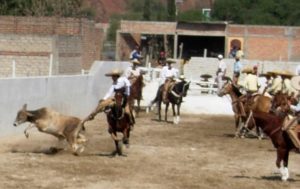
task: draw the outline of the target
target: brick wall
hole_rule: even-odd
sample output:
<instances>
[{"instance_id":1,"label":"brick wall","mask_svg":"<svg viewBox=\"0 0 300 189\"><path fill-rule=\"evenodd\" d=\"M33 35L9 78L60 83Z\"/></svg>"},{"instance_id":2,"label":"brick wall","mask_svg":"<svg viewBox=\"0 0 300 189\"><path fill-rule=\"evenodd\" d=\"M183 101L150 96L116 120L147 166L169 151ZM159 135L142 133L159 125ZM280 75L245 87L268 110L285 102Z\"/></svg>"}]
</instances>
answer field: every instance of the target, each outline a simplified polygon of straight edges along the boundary
<instances>
[{"instance_id":1,"label":"brick wall","mask_svg":"<svg viewBox=\"0 0 300 189\"><path fill-rule=\"evenodd\" d=\"M100 55L102 44L103 31L95 26L94 22L84 19L67 18L45 17L22 17L0 16L0 65L1 69L0 73L0 77L3 77L11 75L11 64L14 59L16 63L16 72L17 76L34 75L43 75L48 74L49 70L50 54L53 54L53 74L65 74L80 73L82 69L89 69L93 62L100 59ZM24 66L29 68L23 69Z\"/></svg>"},{"instance_id":2,"label":"brick wall","mask_svg":"<svg viewBox=\"0 0 300 189\"><path fill-rule=\"evenodd\" d=\"M228 25L227 30L227 36L234 40L234 37L241 38L243 39L244 46L242 49L247 59L269 60L276 61L295 61L300 60L300 52L299 50L300 46L300 42L299 40L300 36L299 27L294 27L272 26L260 26L238 25ZM227 49L227 54L230 49Z\"/></svg>"}]
</instances>

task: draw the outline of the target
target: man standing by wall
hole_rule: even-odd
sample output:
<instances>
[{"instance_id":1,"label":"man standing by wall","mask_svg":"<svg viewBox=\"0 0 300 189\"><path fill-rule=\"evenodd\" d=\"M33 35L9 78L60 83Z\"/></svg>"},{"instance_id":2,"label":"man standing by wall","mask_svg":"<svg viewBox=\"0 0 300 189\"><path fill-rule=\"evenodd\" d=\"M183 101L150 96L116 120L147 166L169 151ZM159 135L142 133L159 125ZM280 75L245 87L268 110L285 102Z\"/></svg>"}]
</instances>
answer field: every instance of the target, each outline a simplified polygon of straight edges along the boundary
<instances>
[{"instance_id":1,"label":"man standing by wall","mask_svg":"<svg viewBox=\"0 0 300 189\"><path fill-rule=\"evenodd\" d=\"M219 64L218 67L216 74L217 79L218 91L220 91L223 85L223 77L225 76L226 72L227 66L224 60L223 59L223 55L219 54L218 57Z\"/></svg>"}]
</instances>

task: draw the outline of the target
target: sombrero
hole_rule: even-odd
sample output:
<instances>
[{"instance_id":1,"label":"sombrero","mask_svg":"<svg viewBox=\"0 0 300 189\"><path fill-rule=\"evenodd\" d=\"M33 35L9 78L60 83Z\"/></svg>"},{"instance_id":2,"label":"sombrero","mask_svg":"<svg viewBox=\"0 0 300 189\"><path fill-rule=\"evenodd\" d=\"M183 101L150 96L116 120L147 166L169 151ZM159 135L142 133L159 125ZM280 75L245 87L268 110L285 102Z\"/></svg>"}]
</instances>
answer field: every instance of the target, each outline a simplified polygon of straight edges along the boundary
<instances>
[{"instance_id":1,"label":"sombrero","mask_svg":"<svg viewBox=\"0 0 300 189\"><path fill-rule=\"evenodd\" d=\"M132 62L134 64L141 64L139 60L135 59L133 59Z\"/></svg>"},{"instance_id":2,"label":"sombrero","mask_svg":"<svg viewBox=\"0 0 300 189\"><path fill-rule=\"evenodd\" d=\"M170 63L171 64L176 63L176 60L175 59L167 58L166 61L166 63Z\"/></svg>"},{"instance_id":3,"label":"sombrero","mask_svg":"<svg viewBox=\"0 0 300 189\"><path fill-rule=\"evenodd\" d=\"M249 67L247 67L243 69L242 72L243 73L253 73L253 68Z\"/></svg>"},{"instance_id":4,"label":"sombrero","mask_svg":"<svg viewBox=\"0 0 300 189\"><path fill-rule=\"evenodd\" d=\"M185 76L184 75L180 75L179 78L180 80L184 80L185 78Z\"/></svg>"},{"instance_id":5,"label":"sombrero","mask_svg":"<svg viewBox=\"0 0 300 189\"><path fill-rule=\"evenodd\" d=\"M263 73L259 74L259 77L271 77L273 75L269 72L265 73Z\"/></svg>"},{"instance_id":6,"label":"sombrero","mask_svg":"<svg viewBox=\"0 0 300 189\"><path fill-rule=\"evenodd\" d=\"M275 70L267 72L272 75L276 75L274 76L278 75L282 75L283 71L279 70Z\"/></svg>"},{"instance_id":7,"label":"sombrero","mask_svg":"<svg viewBox=\"0 0 300 189\"><path fill-rule=\"evenodd\" d=\"M114 69L110 72L105 74L105 76L118 76L122 75L123 72L121 70L117 69Z\"/></svg>"},{"instance_id":8,"label":"sombrero","mask_svg":"<svg viewBox=\"0 0 300 189\"><path fill-rule=\"evenodd\" d=\"M287 70L283 71L282 71L281 75L285 77L290 77L290 78L294 76L295 75L291 72Z\"/></svg>"},{"instance_id":9,"label":"sombrero","mask_svg":"<svg viewBox=\"0 0 300 189\"><path fill-rule=\"evenodd\" d=\"M296 89L296 90L300 90L300 76L294 76L293 78L292 76L291 83L292 87Z\"/></svg>"}]
</instances>

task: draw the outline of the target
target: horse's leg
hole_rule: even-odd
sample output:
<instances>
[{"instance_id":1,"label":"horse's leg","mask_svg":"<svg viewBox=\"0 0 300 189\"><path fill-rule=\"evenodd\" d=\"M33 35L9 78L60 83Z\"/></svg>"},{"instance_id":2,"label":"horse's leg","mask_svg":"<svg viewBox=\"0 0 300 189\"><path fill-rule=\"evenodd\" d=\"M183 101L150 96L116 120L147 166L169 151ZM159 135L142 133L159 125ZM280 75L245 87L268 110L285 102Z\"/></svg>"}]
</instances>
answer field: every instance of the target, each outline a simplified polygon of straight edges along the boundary
<instances>
[{"instance_id":1,"label":"horse's leg","mask_svg":"<svg viewBox=\"0 0 300 189\"><path fill-rule=\"evenodd\" d=\"M169 103L168 101L165 105L165 120L167 123L167 117L168 111Z\"/></svg>"},{"instance_id":2,"label":"horse's leg","mask_svg":"<svg viewBox=\"0 0 300 189\"><path fill-rule=\"evenodd\" d=\"M113 151L112 155L117 155L115 154L122 155L122 151L121 146L117 137L117 136L116 132L112 132L111 135L111 136L115 143L115 147L116 147L115 151Z\"/></svg>"},{"instance_id":3,"label":"horse's leg","mask_svg":"<svg viewBox=\"0 0 300 189\"><path fill-rule=\"evenodd\" d=\"M129 148L129 129L130 131L129 126L128 128L124 129L123 134L123 143L127 146L125 147Z\"/></svg>"},{"instance_id":4,"label":"horse's leg","mask_svg":"<svg viewBox=\"0 0 300 189\"><path fill-rule=\"evenodd\" d=\"M136 116L138 117L140 109L140 99L137 99L137 103Z\"/></svg>"},{"instance_id":5,"label":"horse's leg","mask_svg":"<svg viewBox=\"0 0 300 189\"><path fill-rule=\"evenodd\" d=\"M161 121L161 103L163 102L159 101L157 103L158 111L157 109L158 113L157 111L158 115L158 120Z\"/></svg>"},{"instance_id":6,"label":"horse's leg","mask_svg":"<svg viewBox=\"0 0 300 189\"><path fill-rule=\"evenodd\" d=\"M173 120L173 123L175 124L179 124L178 123L176 119L175 105L176 104L172 104Z\"/></svg>"},{"instance_id":7,"label":"horse's leg","mask_svg":"<svg viewBox=\"0 0 300 189\"><path fill-rule=\"evenodd\" d=\"M240 126L239 128L240 122L240 116L237 114L234 115L235 121L235 138L239 137L239 130Z\"/></svg>"},{"instance_id":8,"label":"horse's leg","mask_svg":"<svg viewBox=\"0 0 300 189\"><path fill-rule=\"evenodd\" d=\"M288 163L289 155L289 151L290 150L286 149L284 154L283 161L283 167L282 176L282 180L285 181L289 178Z\"/></svg>"},{"instance_id":9,"label":"horse's leg","mask_svg":"<svg viewBox=\"0 0 300 189\"><path fill-rule=\"evenodd\" d=\"M288 156L287 150L281 147L278 147L277 150L277 156L276 165L279 170L279 171L281 175L281 179L284 181L286 181L288 177L287 161L285 161L284 160L289 157ZM284 161L284 164L282 168L281 166L281 161Z\"/></svg>"},{"instance_id":10,"label":"horse's leg","mask_svg":"<svg viewBox=\"0 0 300 189\"><path fill-rule=\"evenodd\" d=\"M176 123L178 124L180 121L180 108L181 104L179 104L181 103L177 104L177 110Z\"/></svg>"}]
</instances>

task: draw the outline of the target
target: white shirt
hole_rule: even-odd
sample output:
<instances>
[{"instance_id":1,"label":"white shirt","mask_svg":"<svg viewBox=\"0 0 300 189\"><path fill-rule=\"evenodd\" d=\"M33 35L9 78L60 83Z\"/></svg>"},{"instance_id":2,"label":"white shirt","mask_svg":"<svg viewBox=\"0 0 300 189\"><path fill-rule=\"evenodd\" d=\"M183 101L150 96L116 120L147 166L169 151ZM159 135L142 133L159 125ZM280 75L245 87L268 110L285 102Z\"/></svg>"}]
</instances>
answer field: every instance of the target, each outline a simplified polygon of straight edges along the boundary
<instances>
[{"instance_id":1,"label":"white shirt","mask_svg":"<svg viewBox=\"0 0 300 189\"><path fill-rule=\"evenodd\" d=\"M168 66L164 66L161 71L160 74L162 84L163 83L165 82L166 78L175 77L173 78L178 78L178 69L171 67L171 68L170 70Z\"/></svg>"},{"instance_id":2,"label":"white shirt","mask_svg":"<svg viewBox=\"0 0 300 189\"><path fill-rule=\"evenodd\" d=\"M105 100L112 96L114 94L115 90L116 90L120 89L124 87L125 89L125 95L129 96L130 94L130 87L131 85L129 81L126 77L119 77L115 83L114 81L112 85L106 94L103 99Z\"/></svg>"},{"instance_id":3,"label":"white shirt","mask_svg":"<svg viewBox=\"0 0 300 189\"><path fill-rule=\"evenodd\" d=\"M125 77L130 78L128 77L133 76L137 77L141 75L141 71L139 67L136 67L134 71L131 65L130 67L128 67L125 73Z\"/></svg>"}]
</instances>

